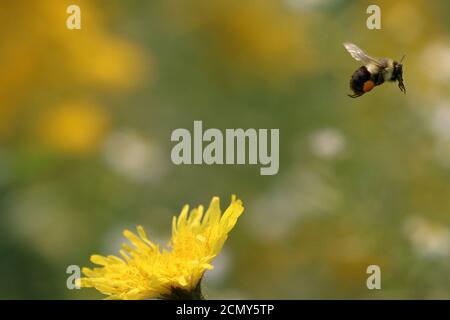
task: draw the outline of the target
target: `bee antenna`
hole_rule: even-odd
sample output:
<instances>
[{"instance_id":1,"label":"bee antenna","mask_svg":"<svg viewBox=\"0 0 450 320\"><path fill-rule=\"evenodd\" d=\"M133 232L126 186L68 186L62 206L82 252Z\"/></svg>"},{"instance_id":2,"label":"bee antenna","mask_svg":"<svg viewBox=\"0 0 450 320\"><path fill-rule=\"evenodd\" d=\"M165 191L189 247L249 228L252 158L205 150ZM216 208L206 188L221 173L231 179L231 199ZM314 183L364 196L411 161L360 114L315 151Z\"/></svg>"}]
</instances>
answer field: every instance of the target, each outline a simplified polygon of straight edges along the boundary
<instances>
[{"instance_id":1,"label":"bee antenna","mask_svg":"<svg viewBox=\"0 0 450 320\"><path fill-rule=\"evenodd\" d=\"M404 54L401 59L400 61L400 65L401 64L406 56L406 54Z\"/></svg>"}]
</instances>

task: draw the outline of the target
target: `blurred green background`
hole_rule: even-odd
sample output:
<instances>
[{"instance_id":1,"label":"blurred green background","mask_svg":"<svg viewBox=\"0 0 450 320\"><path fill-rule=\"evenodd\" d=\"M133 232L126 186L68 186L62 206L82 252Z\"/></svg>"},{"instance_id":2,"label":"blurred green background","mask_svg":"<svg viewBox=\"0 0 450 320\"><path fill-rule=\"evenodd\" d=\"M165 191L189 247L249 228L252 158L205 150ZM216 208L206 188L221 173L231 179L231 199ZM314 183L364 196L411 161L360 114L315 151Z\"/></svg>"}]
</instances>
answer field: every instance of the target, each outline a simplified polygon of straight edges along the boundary
<instances>
[{"instance_id":1,"label":"blurred green background","mask_svg":"<svg viewBox=\"0 0 450 320\"><path fill-rule=\"evenodd\" d=\"M93 289L67 290L67 265L92 266L88 259L92 253L115 254L123 239L121 230L143 224L151 239L164 244L170 237L171 218L185 205L208 204L212 196L219 195L225 208L233 192L243 199L246 210L203 283L208 298L300 299L311 298L399 298L450 299L450 2L442 0L362 1L326 0L235 0L97 1L1 1L0 12L0 299L95 299L103 297ZM170 159L170 133L177 128L192 128L194 120L203 120L203 128L280 128L280 170L277 176L259 176L259 166L174 166ZM388 56L398 60L405 53L404 78L408 94L404 96L395 84L385 84L359 99L348 99L350 76L359 66L342 47L344 41L352 41L374 56ZM82 12L82 31L70 31L65 28L67 5L79 4ZM374 263L382 267L382 291L366 289L366 267ZM366 7L377 3L382 9L382 30L366 29Z\"/></svg>"}]
</instances>

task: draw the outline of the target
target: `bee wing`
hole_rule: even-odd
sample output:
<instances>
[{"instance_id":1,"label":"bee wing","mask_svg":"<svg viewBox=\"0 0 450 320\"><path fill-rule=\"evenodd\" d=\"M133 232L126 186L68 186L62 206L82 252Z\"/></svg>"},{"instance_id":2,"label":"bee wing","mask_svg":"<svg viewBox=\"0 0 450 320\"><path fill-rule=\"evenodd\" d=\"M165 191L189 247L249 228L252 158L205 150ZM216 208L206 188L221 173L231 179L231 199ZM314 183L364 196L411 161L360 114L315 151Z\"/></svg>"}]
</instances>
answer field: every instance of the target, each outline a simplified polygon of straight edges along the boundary
<instances>
[{"instance_id":1,"label":"bee wing","mask_svg":"<svg viewBox=\"0 0 450 320\"><path fill-rule=\"evenodd\" d=\"M345 43L343 44L345 48L355 60L359 61L366 65L373 63L377 65L378 66L382 66L382 64L379 60L368 55L360 48L354 44L350 43Z\"/></svg>"}]
</instances>

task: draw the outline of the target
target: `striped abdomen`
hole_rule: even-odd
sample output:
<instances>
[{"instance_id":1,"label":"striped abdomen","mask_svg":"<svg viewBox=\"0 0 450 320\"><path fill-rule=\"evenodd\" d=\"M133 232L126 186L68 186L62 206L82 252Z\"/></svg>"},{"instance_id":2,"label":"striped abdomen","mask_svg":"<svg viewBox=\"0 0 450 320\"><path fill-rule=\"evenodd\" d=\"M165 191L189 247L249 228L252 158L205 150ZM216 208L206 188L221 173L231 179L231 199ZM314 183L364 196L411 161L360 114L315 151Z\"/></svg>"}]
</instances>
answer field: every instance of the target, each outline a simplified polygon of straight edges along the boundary
<instances>
[{"instance_id":1,"label":"striped abdomen","mask_svg":"<svg viewBox=\"0 0 450 320\"><path fill-rule=\"evenodd\" d=\"M353 74L350 81L350 87L355 94L351 97L356 97L361 95L373 89L373 87L382 84L384 80L381 73L379 73L372 75L364 65L357 70Z\"/></svg>"}]
</instances>

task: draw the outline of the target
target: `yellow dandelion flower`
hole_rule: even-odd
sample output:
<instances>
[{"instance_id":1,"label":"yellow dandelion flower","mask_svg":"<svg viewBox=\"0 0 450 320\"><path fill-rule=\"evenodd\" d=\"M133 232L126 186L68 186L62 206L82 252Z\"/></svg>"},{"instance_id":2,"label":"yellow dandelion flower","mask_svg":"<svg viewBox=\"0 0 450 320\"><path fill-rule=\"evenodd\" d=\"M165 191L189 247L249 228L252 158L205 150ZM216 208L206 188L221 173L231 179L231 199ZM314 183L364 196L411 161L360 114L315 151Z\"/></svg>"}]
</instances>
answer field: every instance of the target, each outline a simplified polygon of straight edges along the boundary
<instances>
[{"instance_id":1,"label":"yellow dandelion flower","mask_svg":"<svg viewBox=\"0 0 450 320\"><path fill-rule=\"evenodd\" d=\"M101 266L93 269L83 268L84 277L80 281L81 287L93 287L105 294L111 299L149 299L153 298L174 299L202 299L200 284L203 275L205 271L213 268L211 262L220 252L230 232L236 224L237 220L244 210L242 202L233 195L229 206L222 215L218 196L213 198L208 209L204 213L204 207L200 206L189 211L189 206L184 206L179 216L173 218L172 227L172 236L167 249L160 250L159 246L149 240L142 226L137 226L137 235L127 230L123 234L132 243L133 247L124 243L120 252L121 257L92 255L91 262Z\"/></svg>"}]
</instances>

